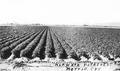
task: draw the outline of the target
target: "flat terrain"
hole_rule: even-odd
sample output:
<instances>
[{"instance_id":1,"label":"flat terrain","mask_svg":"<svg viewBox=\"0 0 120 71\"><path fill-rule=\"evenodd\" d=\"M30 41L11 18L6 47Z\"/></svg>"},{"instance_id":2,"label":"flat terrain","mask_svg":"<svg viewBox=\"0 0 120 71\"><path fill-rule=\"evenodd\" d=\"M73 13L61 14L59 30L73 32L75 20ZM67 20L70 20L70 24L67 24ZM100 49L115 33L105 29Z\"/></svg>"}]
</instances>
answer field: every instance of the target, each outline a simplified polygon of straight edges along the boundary
<instances>
[{"instance_id":1,"label":"flat terrain","mask_svg":"<svg viewBox=\"0 0 120 71\"><path fill-rule=\"evenodd\" d=\"M120 63L120 28L111 27L93 27L85 26L81 27L69 26L42 26L38 25L36 26L20 25L18 26L0 26L0 64L1 62L0 67L1 71L5 69L13 71L61 71L120 71L119 67ZM35 58L39 61L37 62L29 62L29 60L35 59Z\"/></svg>"}]
</instances>

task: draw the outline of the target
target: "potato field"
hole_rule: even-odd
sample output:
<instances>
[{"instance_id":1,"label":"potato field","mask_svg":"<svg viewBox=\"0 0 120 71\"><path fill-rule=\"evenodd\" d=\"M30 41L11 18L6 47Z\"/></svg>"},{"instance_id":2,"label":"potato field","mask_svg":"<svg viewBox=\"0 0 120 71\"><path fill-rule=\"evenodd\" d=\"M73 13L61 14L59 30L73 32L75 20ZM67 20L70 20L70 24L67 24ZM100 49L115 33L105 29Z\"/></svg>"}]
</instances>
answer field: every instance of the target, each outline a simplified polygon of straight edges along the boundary
<instances>
[{"instance_id":1,"label":"potato field","mask_svg":"<svg viewBox=\"0 0 120 71\"><path fill-rule=\"evenodd\" d=\"M87 62L91 64L91 62L98 62L102 63L106 62L113 63L118 61L118 64L116 65L120 65L120 28L100 27L88 27L82 26L78 27L72 26L52 26L28 25L18 25L16 26L0 26L0 63L5 62L11 63L12 62L28 63L29 64L38 62L40 64L47 62L46 64L54 64L54 68L56 64L57 66L55 67L59 67L59 65L65 67L65 63L70 62L70 66L73 63L84 64ZM68 71L88 71L86 70L76 69L72 70L70 70L72 69L67 67ZM96 69L92 70L90 71L101 71ZM44 71L46 70L42 70L40 71ZM59 70L62 71L64 70Z\"/></svg>"}]
</instances>

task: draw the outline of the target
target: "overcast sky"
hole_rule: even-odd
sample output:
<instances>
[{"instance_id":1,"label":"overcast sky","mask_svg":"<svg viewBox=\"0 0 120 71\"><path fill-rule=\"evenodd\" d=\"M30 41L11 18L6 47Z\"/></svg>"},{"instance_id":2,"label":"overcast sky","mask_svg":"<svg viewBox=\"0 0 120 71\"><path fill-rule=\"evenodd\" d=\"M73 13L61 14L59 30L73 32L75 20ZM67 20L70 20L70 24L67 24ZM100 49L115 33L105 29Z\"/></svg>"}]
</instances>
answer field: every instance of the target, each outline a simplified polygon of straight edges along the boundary
<instances>
[{"instance_id":1,"label":"overcast sky","mask_svg":"<svg viewBox=\"0 0 120 71\"><path fill-rule=\"evenodd\" d=\"M120 25L120 1L118 0L0 0L0 24L5 23L10 23L27 24L33 23L48 24L58 24L56 25L65 24L65 25L67 24L76 25L80 24L81 25L85 24L92 25L111 25L116 26Z\"/></svg>"}]
</instances>

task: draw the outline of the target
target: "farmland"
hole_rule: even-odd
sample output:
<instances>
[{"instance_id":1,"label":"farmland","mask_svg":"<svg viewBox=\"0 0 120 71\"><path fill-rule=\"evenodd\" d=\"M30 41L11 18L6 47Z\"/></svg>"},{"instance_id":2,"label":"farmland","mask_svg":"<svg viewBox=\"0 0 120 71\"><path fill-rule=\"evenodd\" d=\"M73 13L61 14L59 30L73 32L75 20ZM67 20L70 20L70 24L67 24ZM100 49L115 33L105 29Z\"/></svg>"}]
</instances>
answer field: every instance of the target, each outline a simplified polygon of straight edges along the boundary
<instances>
[{"instance_id":1,"label":"farmland","mask_svg":"<svg viewBox=\"0 0 120 71\"><path fill-rule=\"evenodd\" d=\"M80 56L84 54L84 51L87 55L91 56L92 54L93 56L97 54L98 56L99 54L104 56L108 58L110 58L110 54L111 55L115 58L120 57L120 36L119 38L120 34L120 29L112 28L106 28L102 27L104 28L85 27L64 27L66 28L62 27L53 27L58 37L61 37L59 38L64 40L69 44L70 44L73 49L74 49L78 56Z\"/></svg>"},{"instance_id":2,"label":"farmland","mask_svg":"<svg viewBox=\"0 0 120 71\"><path fill-rule=\"evenodd\" d=\"M65 67L66 63L73 62L69 64L66 65L72 65L70 64L78 63L77 65L83 65L85 64L90 62L90 68L92 63L98 62L98 67L100 62L101 63L107 62L109 68L109 64L111 67L111 62L114 66L117 63L113 63L117 61L119 66L120 56L120 29L118 28L113 28L97 27L99 28L91 27L84 27L62 26L42 26L38 25L36 26L20 25L18 26L0 26L0 55L1 63L8 63L8 64L12 62L12 64L18 62L22 63L21 62L31 66L31 65L35 63L39 65L38 66L42 64L48 64L48 66L53 65L53 68L56 64L57 66L55 67ZM72 71L71 69L77 69L73 71L77 71L82 69L79 68L73 68L77 66L71 66L73 67L69 66L67 67L68 71ZM82 70L84 71L86 71L87 70ZM90 70L93 71L95 70Z\"/></svg>"}]
</instances>

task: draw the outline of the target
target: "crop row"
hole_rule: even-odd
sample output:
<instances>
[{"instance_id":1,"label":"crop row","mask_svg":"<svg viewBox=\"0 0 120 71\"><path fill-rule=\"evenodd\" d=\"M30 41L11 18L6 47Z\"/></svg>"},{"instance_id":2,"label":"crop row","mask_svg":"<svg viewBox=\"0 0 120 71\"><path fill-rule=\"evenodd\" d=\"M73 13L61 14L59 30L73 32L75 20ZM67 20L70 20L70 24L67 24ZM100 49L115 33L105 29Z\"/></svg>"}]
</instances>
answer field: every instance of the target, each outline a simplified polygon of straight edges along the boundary
<instances>
[{"instance_id":1,"label":"crop row","mask_svg":"<svg viewBox=\"0 0 120 71\"><path fill-rule=\"evenodd\" d=\"M25 48L27 45L28 44L42 31L45 27L42 28L42 29L37 32L38 31L28 34L30 33L28 33L24 35L9 41L8 41L1 45L1 49L0 54L1 58L5 59L9 57L10 56L12 52L11 52L14 48L18 48L19 51L19 48ZM25 41L26 41L26 42L25 43ZM17 55L17 54L16 53L16 55ZM19 57L19 56L18 55L18 57Z\"/></svg>"},{"instance_id":2,"label":"crop row","mask_svg":"<svg viewBox=\"0 0 120 71\"><path fill-rule=\"evenodd\" d=\"M93 55L93 56L97 54L103 55L105 57L110 58L110 54L111 55L115 58L120 57L120 47L119 49L120 43L119 45L120 41L120 29L114 28L94 28L78 27L52 27L53 31L55 31L60 38L63 37L64 40L70 44L73 49L74 49L78 56L84 55L88 56L89 54L89 56Z\"/></svg>"},{"instance_id":3,"label":"crop row","mask_svg":"<svg viewBox=\"0 0 120 71\"><path fill-rule=\"evenodd\" d=\"M22 56L25 57L32 58L32 53L34 49L35 49L38 44L40 39L41 39L41 37L43 34L45 30L44 30L36 37L35 38L35 39L30 42L26 47L26 48L22 50L19 54L20 54L21 58ZM18 54L18 51L21 51L16 48L16 50L19 50L17 51L13 50L13 53L16 54L15 52L17 52Z\"/></svg>"},{"instance_id":4,"label":"crop row","mask_svg":"<svg viewBox=\"0 0 120 71\"><path fill-rule=\"evenodd\" d=\"M32 34L22 38L18 40L17 40L11 44L2 48L1 49L0 54L1 52L0 56L1 54L1 58L6 59L13 56L13 58L20 57L24 57L31 58L40 57L38 58L42 59L46 58L46 56L49 58L55 57L60 58L67 58L67 57L69 53L67 52L71 50L71 48L71 47L65 42L63 42L63 44L62 43L61 45L61 41L60 41L55 33L51 31L49 27L45 27L47 28L44 28L44 30L40 31L39 32L34 34L33 32ZM63 45L64 43L65 46L66 43L66 45L63 49ZM66 49L69 48L70 48L69 50ZM65 48L66 46L67 48Z\"/></svg>"},{"instance_id":5,"label":"crop row","mask_svg":"<svg viewBox=\"0 0 120 71\"><path fill-rule=\"evenodd\" d=\"M102 55L109 58L109 59L111 58L110 55L115 56L113 55L119 56L120 52L118 51L120 50L119 47L120 45L118 44L119 42L119 31L118 29L114 30L102 28L72 28L65 29L60 28L44 27L39 27L35 30L30 33L31 34L27 33L20 37L18 37L12 40L8 41L1 45L3 47L0 47L1 49L0 53L1 57L1 58L6 59L12 56L12 55L15 57L23 57L32 58L39 57L40 59L49 58L60 58L64 59L69 58L73 58L77 60L80 60L82 56L83 56L88 59L92 58L93 55L94 59L102 60L100 57L100 55Z\"/></svg>"},{"instance_id":6,"label":"crop row","mask_svg":"<svg viewBox=\"0 0 120 71\"><path fill-rule=\"evenodd\" d=\"M9 41L10 39L15 39L13 38L20 37L22 35L29 33L29 34L33 32L37 32L45 27L46 26L37 26L39 27L35 26L0 26L0 42L4 41L8 41L7 40ZM9 40L8 40L8 39L9 39Z\"/></svg>"}]
</instances>

